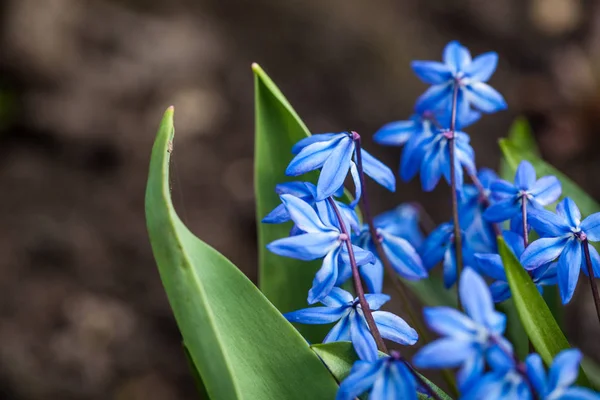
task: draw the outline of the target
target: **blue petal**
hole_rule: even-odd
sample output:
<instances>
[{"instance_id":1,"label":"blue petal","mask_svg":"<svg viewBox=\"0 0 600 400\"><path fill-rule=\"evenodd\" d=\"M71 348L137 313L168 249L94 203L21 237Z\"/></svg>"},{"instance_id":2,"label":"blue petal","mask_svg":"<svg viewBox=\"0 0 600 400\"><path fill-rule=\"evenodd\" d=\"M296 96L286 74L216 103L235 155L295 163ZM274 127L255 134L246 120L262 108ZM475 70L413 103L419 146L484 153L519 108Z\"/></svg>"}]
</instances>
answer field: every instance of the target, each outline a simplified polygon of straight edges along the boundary
<instances>
[{"instance_id":1,"label":"blue petal","mask_svg":"<svg viewBox=\"0 0 600 400\"><path fill-rule=\"evenodd\" d=\"M560 181L554 176L544 176L535 182L535 184L530 188L529 192L534 198L537 202L543 206L549 205L557 200L560 196L562 192Z\"/></svg>"},{"instance_id":2,"label":"blue petal","mask_svg":"<svg viewBox=\"0 0 600 400\"><path fill-rule=\"evenodd\" d=\"M518 189L527 191L535 184L536 180L536 173L534 168L530 162L525 160L521 161L517 169L515 177L515 185Z\"/></svg>"},{"instance_id":3,"label":"blue petal","mask_svg":"<svg viewBox=\"0 0 600 400\"><path fill-rule=\"evenodd\" d=\"M491 372L486 374L473 385L469 390L462 394L461 399L464 400L475 400L492 399L501 400L507 399L502 392L505 385L503 373ZM522 399L515 399L511 398L507 400L524 400Z\"/></svg>"},{"instance_id":4,"label":"blue petal","mask_svg":"<svg viewBox=\"0 0 600 400\"><path fill-rule=\"evenodd\" d=\"M417 112L424 112L424 111L437 109L440 105L442 103L452 98L453 94L453 86L451 82L432 86L424 93L419 97L416 103L415 108Z\"/></svg>"},{"instance_id":5,"label":"blue petal","mask_svg":"<svg viewBox=\"0 0 600 400\"><path fill-rule=\"evenodd\" d=\"M340 319L340 320L330 331L326 336L323 341L323 343L328 343L342 341L350 341L350 325L351 327L350 318L349 314L344 317Z\"/></svg>"},{"instance_id":6,"label":"blue petal","mask_svg":"<svg viewBox=\"0 0 600 400\"><path fill-rule=\"evenodd\" d=\"M380 375L380 371L384 364L385 363L379 361L375 362L369 362L358 360L353 366L348 377L342 381L336 396L336 400L353 400L371 388Z\"/></svg>"},{"instance_id":7,"label":"blue petal","mask_svg":"<svg viewBox=\"0 0 600 400\"><path fill-rule=\"evenodd\" d=\"M441 335L451 336L457 339L462 339L467 340L472 336L476 329L476 324L464 314L453 308L443 306L441 307L425 307L423 311L425 321L429 327L431 329Z\"/></svg>"},{"instance_id":8,"label":"blue petal","mask_svg":"<svg viewBox=\"0 0 600 400\"><path fill-rule=\"evenodd\" d=\"M551 263L536 269L532 273L532 277L536 285L546 285L544 286L553 285L557 285L557 263Z\"/></svg>"},{"instance_id":9,"label":"blue petal","mask_svg":"<svg viewBox=\"0 0 600 400\"><path fill-rule=\"evenodd\" d=\"M458 72L464 72L469 65L472 61L471 56L467 48L463 46L457 41L450 41L445 47L443 53L443 59L444 63L448 66L453 74L455 74Z\"/></svg>"},{"instance_id":10,"label":"blue petal","mask_svg":"<svg viewBox=\"0 0 600 400\"><path fill-rule=\"evenodd\" d=\"M508 198L510 199L503 200L493 204L486 209L483 216L487 221L494 222L502 222L507 220L511 218L520 211L520 204L517 200L513 198Z\"/></svg>"},{"instance_id":11,"label":"blue petal","mask_svg":"<svg viewBox=\"0 0 600 400\"><path fill-rule=\"evenodd\" d=\"M362 185L360 180L360 176L356 165L353 161L351 161L350 166L350 170L352 178L354 183L355 189L355 197L353 201L348 206L354 208L358 203L362 195Z\"/></svg>"},{"instance_id":12,"label":"blue petal","mask_svg":"<svg viewBox=\"0 0 600 400\"><path fill-rule=\"evenodd\" d=\"M310 145L319 142L326 142L333 141L336 139L342 138L347 133L328 133L318 134L312 135L297 142L292 148L292 154L298 154L301 150Z\"/></svg>"},{"instance_id":13,"label":"blue petal","mask_svg":"<svg viewBox=\"0 0 600 400\"><path fill-rule=\"evenodd\" d=\"M568 349L560 352L554 359L549 371L549 385L553 390L559 388L565 388L573 384L577 378L579 371L579 367L582 357L582 355L580 351L576 349Z\"/></svg>"},{"instance_id":14,"label":"blue petal","mask_svg":"<svg viewBox=\"0 0 600 400\"><path fill-rule=\"evenodd\" d=\"M435 147L428 150L421 164L421 181L423 190L428 191L432 191L437 185L445 168L449 162L449 156L446 155L446 148L445 146L440 150L437 145Z\"/></svg>"},{"instance_id":15,"label":"blue petal","mask_svg":"<svg viewBox=\"0 0 600 400\"><path fill-rule=\"evenodd\" d=\"M475 353L471 357L467 358L462 366L457 373L457 382L461 392L465 392L469 390L481 376L484 370L484 357L480 354Z\"/></svg>"},{"instance_id":16,"label":"blue petal","mask_svg":"<svg viewBox=\"0 0 600 400\"><path fill-rule=\"evenodd\" d=\"M544 367L543 362L540 356L536 353L531 353L533 354L528 355L525 361L527 376L537 392L543 395L547 393L546 373Z\"/></svg>"},{"instance_id":17,"label":"blue petal","mask_svg":"<svg viewBox=\"0 0 600 400\"><path fill-rule=\"evenodd\" d=\"M375 258L373 254L369 251L363 249L355 245L352 245L353 251L355 258L356 263L358 266L374 262ZM350 260L346 246L343 246L341 256L344 263L350 264Z\"/></svg>"},{"instance_id":18,"label":"blue petal","mask_svg":"<svg viewBox=\"0 0 600 400\"><path fill-rule=\"evenodd\" d=\"M482 82L473 82L465 86L467 93L467 98L474 108L486 113L490 113L506 109L507 105L502 95L493 88L487 84Z\"/></svg>"},{"instance_id":19,"label":"blue petal","mask_svg":"<svg viewBox=\"0 0 600 400\"><path fill-rule=\"evenodd\" d=\"M296 323L309 324L328 324L337 321L348 311L347 307L344 306L340 307L313 307L283 314L288 321Z\"/></svg>"},{"instance_id":20,"label":"blue petal","mask_svg":"<svg viewBox=\"0 0 600 400\"><path fill-rule=\"evenodd\" d=\"M442 260L446 251L446 244L448 244L452 235L453 225L449 223L444 223L433 231L423 244L419 252L421 256L423 264L429 270Z\"/></svg>"},{"instance_id":21,"label":"blue petal","mask_svg":"<svg viewBox=\"0 0 600 400\"><path fill-rule=\"evenodd\" d=\"M361 151L362 163L364 173L389 190L394 192L396 183L394 174L386 165L382 163L365 150L363 148Z\"/></svg>"},{"instance_id":22,"label":"blue petal","mask_svg":"<svg viewBox=\"0 0 600 400\"><path fill-rule=\"evenodd\" d=\"M385 294L365 294L365 299L367 302L369 306L370 310L378 310L382 305L386 303L390 300L390 296Z\"/></svg>"},{"instance_id":23,"label":"blue petal","mask_svg":"<svg viewBox=\"0 0 600 400\"><path fill-rule=\"evenodd\" d=\"M488 52L475 57L472 61L464 70L464 72L471 80L485 82L489 79L496 69L498 60L498 54L494 52Z\"/></svg>"},{"instance_id":24,"label":"blue petal","mask_svg":"<svg viewBox=\"0 0 600 400\"><path fill-rule=\"evenodd\" d=\"M349 292L338 287L334 287L330 292L328 296L324 298L321 302L325 305L329 307L338 307L347 306L351 304L354 300L354 298Z\"/></svg>"},{"instance_id":25,"label":"blue petal","mask_svg":"<svg viewBox=\"0 0 600 400\"><path fill-rule=\"evenodd\" d=\"M371 396L372 399L393 400L400 399L413 400L417 400L417 386L413 375L404 364L397 362L392 362L388 367L386 377L387 384L384 392L388 397L376 397L375 388L374 386Z\"/></svg>"},{"instance_id":26,"label":"blue petal","mask_svg":"<svg viewBox=\"0 0 600 400\"><path fill-rule=\"evenodd\" d=\"M384 311L374 311L372 314L381 335L384 338L403 345L412 345L416 343L418 339L418 333L401 318L392 313Z\"/></svg>"},{"instance_id":27,"label":"blue petal","mask_svg":"<svg viewBox=\"0 0 600 400\"><path fill-rule=\"evenodd\" d=\"M444 287L448 288L452 287L456 281L457 277L456 255L454 245L449 245L444 255L443 269L443 273Z\"/></svg>"},{"instance_id":28,"label":"blue petal","mask_svg":"<svg viewBox=\"0 0 600 400\"><path fill-rule=\"evenodd\" d=\"M303 198L306 197L314 197L314 191L315 187L312 183L308 182L296 181L292 181L276 185L275 191L278 195L287 194L291 194L297 197Z\"/></svg>"},{"instance_id":29,"label":"blue petal","mask_svg":"<svg viewBox=\"0 0 600 400\"><path fill-rule=\"evenodd\" d=\"M423 266L422 261L417 252L407 240L389 234L384 231L380 231L383 238L382 246L392 266L397 273L408 280L417 280L425 278L428 276L427 270Z\"/></svg>"},{"instance_id":30,"label":"blue petal","mask_svg":"<svg viewBox=\"0 0 600 400\"><path fill-rule=\"evenodd\" d=\"M506 281L507 280L505 272L501 258L499 254L475 254L475 258L477 262L477 270L489 277L498 280Z\"/></svg>"},{"instance_id":31,"label":"blue petal","mask_svg":"<svg viewBox=\"0 0 600 400\"><path fill-rule=\"evenodd\" d=\"M285 172L286 176L297 176L313 170L322 167L333 151L343 138L339 138L334 140L315 142L305 147L292 159ZM321 135L315 135L311 137L320 136Z\"/></svg>"},{"instance_id":32,"label":"blue petal","mask_svg":"<svg viewBox=\"0 0 600 400\"><path fill-rule=\"evenodd\" d=\"M350 168L350 163L355 147L354 142L348 137L340 140L335 148L328 155L327 159L324 163L317 184L317 195L316 200L323 200L332 195L342 186Z\"/></svg>"},{"instance_id":33,"label":"blue petal","mask_svg":"<svg viewBox=\"0 0 600 400\"><path fill-rule=\"evenodd\" d=\"M360 274L369 292L378 294L382 292L383 287L384 273L383 266L377 258L373 263L362 265L359 269Z\"/></svg>"},{"instance_id":34,"label":"blue petal","mask_svg":"<svg viewBox=\"0 0 600 400\"><path fill-rule=\"evenodd\" d=\"M444 83L451 79L452 79L452 73L448 67L448 66L442 63L433 61L414 61L410 64L412 68L415 73L423 82L434 85Z\"/></svg>"},{"instance_id":35,"label":"blue petal","mask_svg":"<svg viewBox=\"0 0 600 400\"><path fill-rule=\"evenodd\" d=\"M522 265L528 270L532 270L537 268L556 259L563 251L568 242L569 239L564 237L559 237L555 238L542 238L534 241L524 251L520 259Z\"/></svg>"},{"instance_id":36,"label":"blue petal","mask_svg":"<svg viewBox=\"0 0 600 400\"><path fill-rule=\"evenodd\" d=\"M266 246L268 250L278 255L308 261L323 257L340 244L338 244L339 233L333 232L327 232L325 233L308 233L280 239L270 243Z\"/></svg>"},{"instance_id":37,"label":"blue petal","mask_svg":"<svg viewBox=\"0 0 600 400\"><path fill-rule=\"evenodd\" d=\"M581 223L581 228L587 236L588 241L597 242L595 241L600 241L600 213L595 213L590 215L584 219Z\"/></svg>"},{"instance_id":38,"label":"blue petal","mask_svg":"<svg viewBox=\"0 0 600 400\"><path fill-rule=\"evenodd\" d=\"M355 210L349 206L336 200L336 204L339 210L343 217L347 228L351 229L353 232L358 233L360 230L360 224Z\"/></svg>"},{"instance_id":39,"label":"blue petal","mask_svg":"<svg viewBox=\"0 0 600 400\"><path fill-rule=\"evenodd\" d=\"M262 223L275 224L286 222L290 220L290 216L286 208L283 204L280 204L261 220Z\"/></svg>"},{"instance_id":40,"label":"blue petal","mask_svg":"<svg viewBox=\"0 0 600 400\"><path fill-rule=\"evenodd\" d=\"M459 286L459 294L461 301L466 313L475 321L485 326L489 327L494 323L489 320L495 315L494 304L488 287L483 278L470 268L465 268L461 275Z\"/></svg>"},{"instance_id":41,"label":"blue petal","mask_svg":"<svg viewBox=\"0 0 600 400\"><path fill-rule=\"evenodd\" d=\"M493 192L504 195L513 196L517 194L518 193L518 189L512 184L506 181L501 179L498 179L492 183L489 189Z\"/></svg>"},{"instance_id":42,"label":"blue petal","mask_svg":"<svg viewBox=\"0 0 600 400\"><path fill-rule=\"evenodd\" d=\"M542 236L559 236L571 233L571 228L564 218L559 215L555 214L544 209L532 208L528 208L528 223ZM557 209L561 209L558 206Z\"/></svg>"},{"instance_id":43,"label":"blue petal","mask_svg":"<svg viewBox=\"0 0 600 400\"><path fill-rule=\"evenodd\" d=\"M352 312L350 316L350 325L351 323L350 331L352 343L357 354L361 360L370 361L375 361L378 357L378 353L377 346L374 339L365 322L363 317L358 314L358 312Z\"/></svg>"},{"instance_id":44,"label":"blue petal","mask_svg":"<svg viewBox=\"0 0 600 400\"><path fill-rule=\"evenodd\" d=\"M313 280L311 289L309 290L307 302L313 304L322 300L330 293L336 283L338 271L338 256L339 250L336 250L327 254L323 261L321 268L317 272Z\"/></svg>"},{"instance_id":45,"label":"blue petal","mask_svg":"<svg viewBox=\"0 0 600 400\"><path fill-rule=\"evenodd\" d=\"M569 244L564 249L559 258L557 268L558 284L562 301L565 304L569 303L574 293L578 281L582 260L582 244L577 240L571 240Z\"/></svg>"},{"instance_id":46,"label":"blue petal","mask_svg":"<svg viewBox=\"0 0 600 400\"><path fill-rule=\"evenodd\" d=\"M560 398L560 400L600 400L600 394L589 389L580 387L572 387L565 389Z\"/></svg>"},{"instance_id":47,"label":"blue petal","mask_svg":"<svg viewBox=\"0 0 600 400\"><path fill-rule=\"evenodd\" d=\"M407 142L402 151L400 165L400 176L405 181L409 181L416 175L420 168L422 160L424 156L424 147L422 144L424 140L432 136L432 133L429 131L421 135L415 135Z\"/></svg>"},{"instance_id":48,"label":"blue petal","mask_svg":"<svg viewBox=\"0 0 600 400\"><path fill-rule=\"evenodd\" d=\"M574 228L580 226L581 222L581 215L580 211L577 206L573 200L567 197L558 204L556 208L557 214L564 218L570 226Z\"/></svg>"},{"instance_id":49,"label":"blue petal","mask_svg":"<svg viewBox=\"0 0 600 400\"><path fill-rule=\"evenodd\" d=\"M518 259L521 256L525 249L523 236L521 234L510 231L503 231L503 237L509 248Z\"/></svg>"},{"instance_id":50,"label":"blue petal","mask_svg":"<svg viewBox=\"0 0 600 400\"><path fill-rule=\"evenodd\" d=\"M496 281L490 285L490 290L493 299L495 303L499 303L505 301L511 297L511 291L509 286L506 281Z\"/></svg>"},{"instance_id":51,"label":"blue petal","mask_svg":"<svg viewBox=\"0 0 600 400\"><path fill-rule=\"evenodd\" d=\"M459 340L451 338L441 338L426 345L417 352L413 358L413 364L419 368L451 368L459 366L467 359L473 356L476 351L471 341L465 340Z\"/></svg>"},{"instance_id":52,"label":"blue petal","mask_svg":"<svg viewBox=\"0 0 600 400\"><path fill-rule=\"evenodd\" d=\"M333 232L333 228L325 226L313 208L306 202L290 194L282 194L280 197L291 218L298 227L303 231L309 233L325 233Z\"/></svg>"},{"instance_id":53,"label":"blue petal","mask_svg":"<svg viewBox=\"0 0 600 400\"><path fill-rule=\"evenodd\" d=\"M420 124L412 120L406 120L404 121L398 121L389 123L385 125L374 134L373 139L376 143L383 145L396 146L404 145L410 138L418 132L418 128Z\"/></svg>"}]
</instances>

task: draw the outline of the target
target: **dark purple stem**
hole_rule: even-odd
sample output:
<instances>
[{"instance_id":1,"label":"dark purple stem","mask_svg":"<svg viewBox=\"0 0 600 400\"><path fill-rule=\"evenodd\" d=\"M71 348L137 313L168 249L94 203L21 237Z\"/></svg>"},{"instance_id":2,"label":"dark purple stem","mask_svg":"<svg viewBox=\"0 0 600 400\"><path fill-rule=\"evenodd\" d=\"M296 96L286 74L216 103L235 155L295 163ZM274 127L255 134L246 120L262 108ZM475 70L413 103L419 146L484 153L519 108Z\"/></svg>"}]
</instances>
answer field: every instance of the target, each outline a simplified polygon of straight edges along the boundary
<instances>
[{"instance_id":1,"label":"dark purple stem","mask_svg":"<svg viewBox=\"0 0 600 400\"><path fill-rule=\"evenodd\" d=\"M596 283L589 250L589 243L586 237L582 240L586 261L587 271L589 276L590 284L593 297L597 314L598 320L600 323L600 297Z\"/></svg>"},{"instance_id":2,"label":"dark purple stem","mask_svg":"<svg viewBox=\"0 0 600 400\"><path fill-rule=\"evenodd\" d=\"M454 240L457 275L457 281L459 280L463 264L462 247L462 238L460 230L460 225L458 208L457 187L455 165L455 132L457 105L457 99L458 95L459 83L455 81L452 102L452 106L450 128L450 135L448 139L448 143L450 156L451 193L452 207L452 213L454 229ZM458 302L459 309L462 309L459 295Z\"/></svg>"},{"instance_id":3,"label":"dark purple stem","mask_svg":"<svg viewBox=\"0 0 600 400\"><path fill-rule=\"evenodd\" d=\"M527 199L525 193L522 197L522 203L521 207L522 215L522 225L523 235L524 247L527 247L529 243L528 236L528 232L527 225L528 227L527 216Z\"/></svg>"},{"instance_id":4,"label":"dark purple stem","mask_svg":"<svg viewBox=\"0 0 600 400\"><path fill-rule=\"evenodd\" d=\"M352 273L354 287L362 310L370 330L380 351L388 353L387 348L376 325L369 306L366 300L357 264L355 258L349 234L342 217L332 197L329 197L328 200L334 211L340 226L340 229L347 247Z\"/></svg>"}]
</instances>

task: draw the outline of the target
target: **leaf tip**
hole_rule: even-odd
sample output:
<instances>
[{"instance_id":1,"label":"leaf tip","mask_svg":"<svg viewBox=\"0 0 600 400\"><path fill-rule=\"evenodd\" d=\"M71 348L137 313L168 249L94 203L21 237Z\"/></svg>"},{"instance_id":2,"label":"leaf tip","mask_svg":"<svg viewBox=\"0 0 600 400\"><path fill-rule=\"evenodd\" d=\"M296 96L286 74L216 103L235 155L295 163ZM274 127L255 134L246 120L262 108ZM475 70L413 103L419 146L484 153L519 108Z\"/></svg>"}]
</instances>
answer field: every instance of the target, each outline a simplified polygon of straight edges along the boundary
<instances>
[{"instance_id":1,"label":"leaf tip","mask_svg":"<svg viewBox=\"0 0 600 400\"><path fill-rule=\"evenodd\" d=\"M255 62L251 64L251 68L255 74L260 74L264 72L258 63Z\"/></svg>"}]
</instances>

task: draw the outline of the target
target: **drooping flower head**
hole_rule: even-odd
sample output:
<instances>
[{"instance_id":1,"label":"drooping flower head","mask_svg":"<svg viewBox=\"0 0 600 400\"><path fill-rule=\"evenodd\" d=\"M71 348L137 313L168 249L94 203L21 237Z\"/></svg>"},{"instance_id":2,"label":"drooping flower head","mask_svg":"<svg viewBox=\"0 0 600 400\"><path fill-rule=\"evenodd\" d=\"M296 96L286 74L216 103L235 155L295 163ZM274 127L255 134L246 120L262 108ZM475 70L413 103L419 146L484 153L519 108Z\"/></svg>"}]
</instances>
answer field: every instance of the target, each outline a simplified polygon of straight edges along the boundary
<instances>
[{"instance_id":1,"label":"drooping flower head","mask_svg":"<svg viewBox=\"0 0 600 400\"><path fill-rule=\"evenodd\" d=\"M362 360L375 361L378 357L377 345L370 331L358 299L353 297L349 292L336 287L331 290L329 295L321 300L324 306L308 308L284 314L290 322L306 324L328 324L338 321L325 338L323 343L342 341L351 341L357 354ZM366 294L365 297L382 338L404 345L414 345L418 339L418 333L401 318L389 312L383 311L372 311L377 310L391 298L387 295L381 294Z\"/></svg>"},{"instance_id":2,"label":"drooping flower head","mask_svg":"<svg viewBox=\"0 0 600 400\"><path fill-rule=\"evenodd\" d=\"M493 299L496 303L504 301L511 297L511 293L506 274L500 255L496 253L486 253L488 254L477 253L475 255L477 271L496 280L490 287ZM530 273L531 278L540 293L543 293L543 286L555 285L557 282L557 272L556 263L549 263L534 270ZM507 245L516 257L520 258L525 249L523 237L516 233L509 231L503 231L503 237Z\"/></svg>"},{"instance_id":3,"label":"drooping flower head","mask_svg":"<svg viewBox=\"0 0 600 400\"><path fill-rule=\"evenodd\" d=\"M509 357L501 357L504 353L512 354L512 347L503 336L506 325L506 319L505 315L494 310L494 304L489 290L484 280L473 270L466 267L460 277L459 294L466 315L450 307L442 307L424 308L424 315L427 326L444 337L422 347L413 359L414 366L421 368L449 368L460 367L457 377L460 390L466 392L483 373L486 360L496 365L505 365Z\"/></svg>"},{"instance_id":4,"label":"drooping flower head","mask_svg":"<svg viewBox=\"0 0 600 400\"><path fill-rule=\"evenodd\" d=\"M402 360L393 352L392 356L383 357L375 361L357 361L353 366L348 377L341 383L335 400L352 400L367 392L369 393L369 399L377 400L382 399L394 399L417 400L417 384L413 375L403 360Z\"/></svg>"},{"instance_id":5,"label":"drooping flower head","mask_svg":"<svg viewBox=\"0 0 600 400\"><path fill-rule=\"evenodd\" d=\"M324 200L338 191L350 171L355 184L356 192L355 198L351 206L352 208L359 200L362 192L357 165L356 145L355 141L360 136L355 132L344 132L340 133L329 133L313 135L300 141L293 146L292 151L295 156L286 169L286 176L296 176L321 168L317 186L316 201ZM389 190L395 192L395 177L389 168L363 149L361 149L361 158L364 173Z\"/></svg>"},{"instance_id":6,"label":"drooping flower head","mask_svg":"<svg viewBox=\"0 0 600 400\"><path fill-rule=\"evenodd\" d=\"M565 198L557 205L555 214L544 209L532 209L530 215L530 224L541 237L529 245L522 254L521 262L526 269L534 270L548 263L558 259L557 270L558 284L563 304L569 303L576 288L581 268L587 275L587 266L583 246L589 241L593 242L600 241L600 213L596 213L589 216L582 221L580 211L573 200ZM600 256L593 246L588 246L593 270L595 277L600 277Z\"/></svg>"},{"instance_id":7,"label":"drooping flower head","mask_svg":"<svg viewBox=\"0 0 600 400\"><path fill-rule=\"evenodd\" d=\"M416 110L450 109L453 98L455 86L457 88L457 110L465 110L472 107L483 112L490 113L505 109L506 103L502 95L486 83L496 69L498 56L495 52L489 52L472 59L469 50L455 40L447 44L443 52L443 63L434 61L414 61L412 65L413 71L423 82L433 85L417 101Z\"/></svg>"},{"instance_id":8,"label":"drooping flower head","mask_svg":"<svg viewBox=\"0 0 600 400\"><path fill-rule=\"evenodd\" d=\"M586 388L572 386L576 381L579 371L579 367L582 357L581 351L575 349L567 349L559 353L555 358L547 374L541 358L538 354L530 354L526 360L526 364L527 374L540 400L600 400L600 394Z\"/></svg>"},{"instance_id":9,"label":"drooping flower head","mask_svg":"<svg viewBox=\"0 0 600 400\"><path fill-rule=\"evenodd\" d=\"M340 270L344 271L348 269L349 259L346 242L350 233L345 233L340 230L339 226L330 221L328 211L318 214L308 203L290 194L284 194L280 197L290 216L301 233L290 237L279 239L267 245L268 249L274 253L283 256L304 260L312 260L324 257L322 266L316 274L308 296L308 304L314 304L327 296L336 283L340 284L350 276L346 273L340 275ZM373 262L374 258L371 253L356 246L353 246L356 262L361 265Z\"/></svg>"},{"instance_id":10,"label":"drooping flower head","mask_svg":"<svg viewBox=\"0 0 600 400\"><path fill-rule=\"evenodd\" d=\"M532 165L527 161L522 161L518 166L515 177L514 184L508 182L504 180L499 179L492 183L490 190L499 200L493 204L484 212L484 216L488 221L495 222L501 222L511 219L511 230L517 231L522 225L522 207L523 201L526 201L526 208L528 212L531 208L540 209L556 201L561 196L561 185L558 179L554 176L545 176L536 180L536 172Z\"/></svg>"}]
</instances>

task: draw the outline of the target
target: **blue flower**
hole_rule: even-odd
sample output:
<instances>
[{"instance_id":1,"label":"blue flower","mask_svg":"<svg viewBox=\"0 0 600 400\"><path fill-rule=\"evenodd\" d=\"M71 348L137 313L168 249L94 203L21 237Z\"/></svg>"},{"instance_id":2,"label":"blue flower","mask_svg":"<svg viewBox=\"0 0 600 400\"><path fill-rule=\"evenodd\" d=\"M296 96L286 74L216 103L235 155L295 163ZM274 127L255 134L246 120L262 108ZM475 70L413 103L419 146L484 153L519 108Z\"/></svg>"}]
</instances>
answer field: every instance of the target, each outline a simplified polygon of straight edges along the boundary
<instances>
[{"instance_id":1,"label":"blue flower","mask_svg":"<svg viewBox=\"0 0 600 400\"><path fill-rule=\"evenodd\" d=\"M340 385L336 398L336 400L352 400L369 391L369 399L376 400L390 399L417 400L417 383L411 371L406 365L404 361L394 357L384 357L374 361L357 361L353 366L348 376Z\"/></svg>"},{"instance_id":2,"label":"blue flower","mask_svg":"<svg viewBox=\"0 0 600 400\"><path fill-rule=\"evenodd\" d=\"M459 297L467 315L449 307L442 307L424 308L424 314L425 320L428 326L443 337L423 347L414 357L413 364L420 368L446 368L461 367L456 377L461 391L466 391L483 373L485 360L495 366L505 365L509 360L503 353L512 354L512 347L502 336L506 326L506 317L501 313L495 311L491 295L485 281L476 272L466 267L461 275L459 287ZM500 345L503 350L499 352Z\"/></svg>"},{"instance_id":3,"label":"blue flower","mask_svg":"<svg viewBox=\"0 0 600 400\"><path fill-rule=\"evenodd\" d=\"M600 395L589 389L572 386L577 378L582 355L580 351L576 349L568 349L560 352L555 358L547 375L540 356L534 353L529 355L526 360L526 366L527 374L540 400L600 400Z\"/></svg>"},{"instance_id":4,"label":"blue flower","mask_svg":"<svg viewBox=\"0 0 600 400\"><path fill-rule=\"evenodd\" d=\"M514 368L502 368L488 372L475 383L470 389L465 392L461 398L463 400L528 400L532 399L532 394L525 377Z\"/></svg>"},{"instance_id":5,"label":"blue flower","mask_svg":"<svg viewBox=\"0 0 600 400\"><path fill-rule=\"evenodd\" d=\"M313 304L324 298L339 281L339 273L349 262L346 244L345 242L350 239L346 234L341 232L338 226L329 221L329 213L324 213L319 215L308 203L290 194L284 194L280 197L291 218L302 233L297 235L277 240L267 245L268 249L278 255L304 260L312 260L324 257L323 262L313 281L313 285L308 294L308 303ZM375 258L371 253L353 245L357 265L361 265L373 262Z\"/></svg>"},{"instance_id":6,"label":"blue flower","mask_svg":"<svg viewBox=\"0 0 600 400\"><path fill-rule=\"evenodd\" d=\"M458 85L457 110L464 110L471 106L481 111L489 113L505 109L506 103L502 95L486 83L496 69L498 56L495 52L489 52L472 59L469 50L456 41L452 41L446 45L443 54L443 63L432 61L414 61L411 66L416 75L424 82L433 85L417 100L416 110L439 109L450 109L455 85Z\"/></svg>"},{"instance_id":7,"label":"blue flower","mask_svg":"<svg viewBox=\"0 0 600 400\"><path fill-rule=\"evenodd\" d=\"M321 168L321 173L318 180L316 201L324 200L338 191L342 187L349 170L353 178L356 190L356 195L352 207L359 201L362 189L360 183L355 150L355 141L359 136L354 132L344 132L340 133L330 133L314 135L301 140L293 146L292 153L296 155L289 164L285 173L289 176L297 176ZM395 177L390 169L363 149L361 149L362 164L364 173L389 190L395 192Z\"/></svg>"},{"instance_id":8,"label":"blue flower","mask_svg":"<svg viewBox=\"0 0 600 400\"><path fill-rule=\"evenodd\" d=\"M474 253L497 252L496 236L492 224L482 217L487 205L479 190L474 184L464 185L459 198L459 210L460 224L464 231L470 247ZM477 172L477 177L484 191L484 195L489 199L492 194L490 190L491 184L498 179L495 172L486 168L482 168Z\"/></svg>"},{"instance_id":9,"label":"blue flower","mask_svg":"<svg viewBox=\"0 0 600 400\"><path fill-rule=\"evenodd\" d=\"M286 194L290 194L303 200L321 213L330 215L330 220L334 221L334 226L338 225L333 208L327 200L316 201L316 186L309 182L301 182L295 181L277 185L275 190L278 195ZM360 225L355 210L351 207L339 201L334 200L339 211L344 219L346 226L351 228L357 234L360 230ZM288 222L291 218L283 202L275 208L266 216L262 220L263 223L275 224ZM343 186L333 195L338 197L343 195ZM292 230L292 236L302 232L295 226Z\"/></svg>"},{"instance_id":10,"label":"blue flower","mask_svg":"<svg viewBox=\"0 0 600 400\"><path fill-rule=\"evenodd\" d=\"M419 255L411 243L411 239L420 242L422 238L419 230L416 212L412 206L402 205L396 209L380 215L373 220L377 231L378 239L393 269L402 277L409 280L419 280L428 277L428 272L424 267ZM381 293L383 282L384 268L376 252L376 248L371 235L368 225L364 224L360 234L354 242L360 247L371 251L375 256L375 261L371 264L363 265L360 270L369 291L376 293Z\"/></svg>"},{"instance_id":11,"label":"blue flower","mask_svg":"<svg viewBox=\"0 0 600 400\"><path fill-rule=\"evenodd\" d=\"M581 267L587 275L587 267L583 249L584 241L600 242L600 213L592 214L582 221L580 212L574 201L569 198L564 198L556 207L557 214L541 209L532 209L530 215L530 224L542 238L533 242L527 247L522 255L521 262L526 269L534 270L558 258L557 272L558 276L558 283L563 304L568 303L571 299L578 281ZM594 276L600 277L600 256L593 246L588 245L593 268Z\"/></svg>"},{"instance_id":12,"label":"blue flower","mask_svg":"<svg viewBox=\"0 0 600 400\"><path fill-rule=\"evenodd\" d=\"M383 145L394 146L404 146L401 157L400 166L400 177L405 181L411 180L418 172L420 167L422 156L420 146L422 141L434 135L437 130L436 127L449 127L447 112L440 117L439 113L427 110L420 113L415 113L409 120L392 122L385 125L375 133L373 138L375 142ZM480 118L480 114L472 110L468 110L468 115L457 115L456 128L461 129L473 123Z\"/></svg>"},{"instance_id":13,"label":"blue flower","mask_svg":"<svg viewBox=\"0 0 600 400\"><path fill-rule=\"evenodd\" d=\"M451 287L456 282L457 274L454 233L454 224L449 222L440 225L429 235L419 250L423 264L427 270L430 270L443 260L443 273L444 283L447 288ZM468 246L473 242L466 239L463 232L462 250L465 265L471 265L473 253Z\"/></svg>"},{"instance_id":14,"label":"blue flower","mask_svg":"<svg viewBox=\"0 0 600 400\"><path fill-rule=\"evenodd\" d=\"M536 208L541 209L557 200L561 194L561 185L558 179L554 176L545 176L537 180L535 170L531 164L527 161L522 161L519 165L516 172L514 184L508 182L500 179L491 184L491 190L499 199L484 212L484 216L488 221L495 222L500 222L511 219L511 230L522 229L522 203L526 198L527 204L527 212L529 216L529 209Z\"/></svg>"},{"instance_id":15,"label":"blue flower","mask_svg":"<svg viewBox=\"0 0 600 400\"><path fill-rule=\"evenodd\" d=\"M511 297L510 289L502 261L499 254L492 253L488 254L475 254L477 269L480 273L484 274L496 280L490 287L493 299L496 303L504 301ZM555 285L557 281L556 263L549 263L530 272L530 275L539 292L543 292L542 286ZM525 249L524 244L523 237L516 233L509 231L504 231L503 236L506 243L517 258L520 258Z\"/></svg>"},{"instance_id":16,"label":"blue flower","mask_svg":"<svg viewBox=\"0 0 600 400\"><path fill-rule=\"evenodd\" d=\"M351 341L357 354L362 360L373 361L377 360L377 346L368 326L358 299L354 299L350 293L342 289L336 287L331 290L330 294L320 301L326 306L308 308L284 314L285 318L294 323L311 324L327 324L339 321L326 336L323 343L343 341ZM389 312L383 311L373 311L372 314L382 338L404 345L414 345L418 339L418 333L401 318ZM381 294L366 294L365 298L371 310L377 310L391 298L387 295Z\"/></svg>"},{"instance_id":17,"label":"blue flower","mask_svg":"<svg viewBox=\"0 0 600 400\"><path fill-rule=\"evenodd\" d=\"M422 187L424 191L431 191L436 187L442 175L450 185L451 181L450 169L450 156L449 139L454 137L455 151L455 172L457 188L461 188L464 180L463 175L463 166L471 174L475 174L476 170L474 158L474 152L470 144L470 138L466 133L458 131L453 133L448 130L438 130L435 134L424 139L419 145L418 152L414 160L420 160L420 171Z\"/></svg>"}]
</instances>

